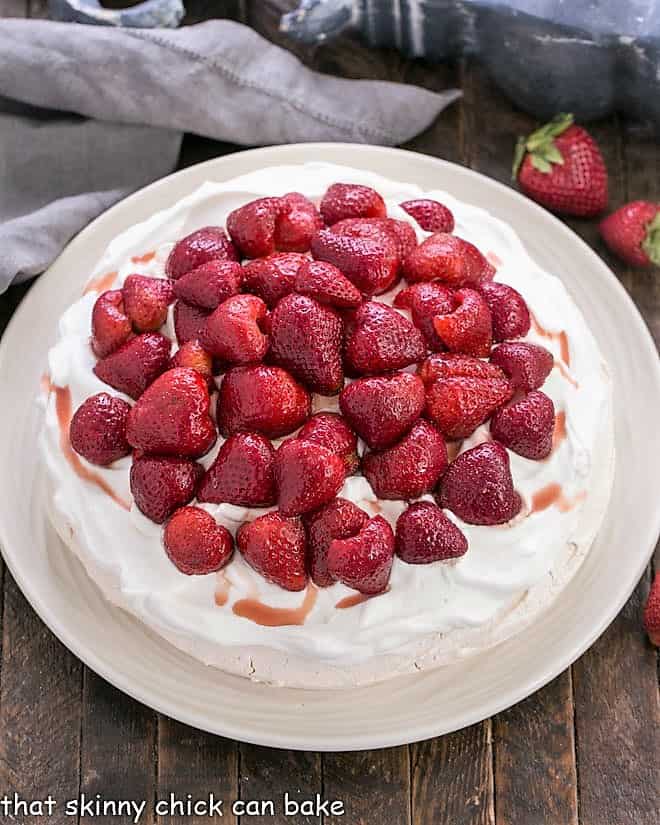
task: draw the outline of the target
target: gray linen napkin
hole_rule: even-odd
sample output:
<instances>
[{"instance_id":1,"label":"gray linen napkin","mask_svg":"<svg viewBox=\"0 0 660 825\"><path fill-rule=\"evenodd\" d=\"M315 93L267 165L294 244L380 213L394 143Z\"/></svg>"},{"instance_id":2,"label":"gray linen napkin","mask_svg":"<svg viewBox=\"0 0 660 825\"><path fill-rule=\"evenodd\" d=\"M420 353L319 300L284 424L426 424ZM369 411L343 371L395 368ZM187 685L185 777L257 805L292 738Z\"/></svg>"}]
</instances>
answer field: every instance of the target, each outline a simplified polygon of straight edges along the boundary
<instances>
[{"instance_id":1,"label":"gray linen napkin","mask_svg":"<svg viewBox=\"0 0 660 825\"><path fill-rule=\"evenodd\" d=\"M455 89L439 94L405 84L332 78L307 69L292 54L270 43L248 27L229 21L211 21L177 30L119 29L35 20L0 19L0 294L13 280L23 280L43 271L78 230L119 198L174 169L183 131L245 145L325 140L394 145L405 141L429 126L441 110L461 94Z\"/></svg>"}]
</instances>

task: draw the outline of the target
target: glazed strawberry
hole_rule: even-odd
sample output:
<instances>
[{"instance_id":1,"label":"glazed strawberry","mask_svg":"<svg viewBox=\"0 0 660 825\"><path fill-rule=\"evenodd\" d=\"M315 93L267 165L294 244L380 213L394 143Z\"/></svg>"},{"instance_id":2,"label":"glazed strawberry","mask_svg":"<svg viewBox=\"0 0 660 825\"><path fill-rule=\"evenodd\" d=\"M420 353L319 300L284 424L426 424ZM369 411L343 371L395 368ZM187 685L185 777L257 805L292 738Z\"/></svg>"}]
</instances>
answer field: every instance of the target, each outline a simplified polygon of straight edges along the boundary
<instances>
[{"instance_id":1,"label":"glazed strawberry","mask_svg":"<svg viewBox=\"0 0 660 825\"><path fill-rule=\"evenodd\" d=\"M343 323L334 311L303 295L292 294L280 300L271 316L271 341L270 354L274 362L287 369L311 390L324 395L333 395L341 389L344 379L341 353L343 329Z\"/></svg>"},{"instance_id":2,"label":"glazed strawberry","mask_svg":"<svg viewBox=\"0 0 660 825\"><path fill-rule=\"evenodd\" d=\"M216 430L209 413L210 401L207 382L196 370L185 368L174 368L164 373L144 392L129 414L127 433L128 441L134 448L150 454L183 456L195 458L204 455L216 441Z\"/></svg>"},{"instance_id":3,"label":"glazed strawberry","mask_svg":"<svg viewBox=\"0 0 660 825\"><path fill-rule=\"evenodd\" d=\"M169 368L180 367L184 367L194 369L207 379L207 381L212 382L212 371L213 363L211 357L196 339L185 343L178 349L170 361Z\"/></svg>"},{"instance_id":4,"label":"glazed strawberry","mask_svg":"<svg viewBox=\"0 0 660 825\"><path fill-rule=\"evenodd\" d=\"M86 399L76 411L71 420L69 431L71 447L80 455L92 464L106 466L130 453L131 449L126 438L127 419L131 408L128 403L107 393L99 393Z\"/></svg>"},{"instance_id":5,"label":"glazed strawberry","mask_svg":"<svg viewBox=\"0 0 660 825\"><path fill-rule=\"evenodd\" d=\"M288 434L299 428L309 416L311 403L309 393L285 370L275 366L253 365L230 369L224 377L220 389L218 403L218 425L224 437L242 431L256 431L270 438L277 438Z\"/></svg>"},{"instance_id":6,"label":"glazed strawberry","mask_svg":"<svg viewBox=\"0 0 660 825\"><path fill-rule=\"evenodd\" d=\"M165 268L167 276L175 280L181 277L191 270L195 269L212 260L238 260L238 256L235 248L222 227L214 226L207 226L189 234L178 242L171 251L166 262Z\"/></svg>"},{"instance_id":7,"label":"glazed strawberry","mask_svg":"<svg viewBox=\"0 0 660 825\"><path fill-rule=\"evenodd\" d=\"M187 272L174 283L174 293L177 298L187 303L205 310L212 310L228 298L240 292L243 276L243 267L234 260L213 260Z\"/></svg>"},{"instance_id":8,"label":"glazed strawberry","mask_svg":"<svg viewBox=\"0 0 660 825\"><path fill-rule=\"evenodd\" d=\"M507 342L499 345L493 349L490 361L507 375L512 386L516 390L528 391L540 388L554 367L554 357L548 350L541 346L524 342Z\"/></svg>"},{"instance_id":9,"label":"glazed strawberry","mask_svg":"<svg viewBox=\"0 0 660 825\"><path fill-rule=\"evenodd\" d=\"M660 572L656 572L655 578L652 583L644 611L643 618L644 627L652 644L660 648Z\"/></svg>"},{"instance_id":10,"label":"glazed strawberry","mask_svg":"<svg viewBox=\"0 0 660 825\"><path fill-rule=\"evenodd\" d=\"M327 304L339 308L351 308L359 306L362 301L362 296L360 292L341 272L337 267L327 262L310 260L304 263L297 272L295 283L295 292L309 296L323 304Z\"/></svg>"},{"instance_id":11,"label":"glazed strawberry","mask_svg":"<svg viewBox=\"0 0 660 825\"><path fill-rule=\"evenodd\" d=\"M385 591L389 582L394 552L394 535L388 522L382 516L376 516L368 521L358 534L348 538L332 540L328 549L327 562L329 575L351 588L368 595L374 595Z\"/></svg>"},{"instance_id":12,"label":"glazed strawberry","mask_svg":"<svg viewBox=\"0 0 660 825\"><path fill-rule=\"evenodd\" d=\"M262 360L269 347L269 337L263 333L262 326L267 314L267 305L255 295L240 294L229 298L217 307L207 320L200 339L201 344L212 356L233 364L244 364L258 362Z\"/></svg>"},{"instance_id":13,"label":"glazed strawberry","mask_svg":"<svg viewBox=\"0 0 660 825\"><path fill-rule=\"evenodd\" d=\"M168 279L155 278L134 274L127 277L123 287L124 303L125 311L136 332L142 332L157 331L166 322L168 307L174 299L172 282Z\"/></svg>"},{"instance_id":14,"label":"glazed strawberry","mask_svg":"<svg viewBox=\"0 0 660 825\"><path fill-rule=\"evenodd\" d=\"M276 221L282 207L281 198L265 197L250 202L231 212L227 218L227 229L235 246L245 257L252 258L264 257L275 252L275 231Z\"/></svg>"},{"instance_id":15,"label":"glazed strawberry","mask_svg":"<svg viewBox=\"0 0 660 825\"><path fill-rule=\"evenodd\" d=\"M399 302L404 301L408 302L414 324L423 334L428 348L434 351L442 351L445 347L435 331L433 320L436 315L445 315L453 311L455 304L452 290L437 282L420 282L409 287L403 291L407 294ZM395 307L398 301L395 299Z\"/></svg>"},{"instance_id":16,"label":"glazed strawberry","mask_svg":"<svg viewBox=\"0 0 660 825\"><path fill-rule=\"evenodd\" d=\"M451 313L435 316L433 323L435 331L442 342L448 350L478 357L485 357L489 355L492 343L492 319L490 311L486 302L479 292L466 288L457 291L454 296L455 302L455 308Z\"/></svg>"},{"instance_id":17,"label":"glazed strawberry","mask_svg":"<svg viewBox=\"0 0 660 825\"><path fill-rule=\"evenodd\" d=\"M309 418L297 435L297 438L319 444L342 458L344 462L346 474L350 475L356 471L359 464L357 453L357 438L343 417L337 413L327 412L321 412Z\"/></svg>"},{"instance_id":18,"label":"glazed strawberry","mask_svg":"<svg viewBox=\"0 0 660 825\"><path fill-rule=\"evenodd\" d=\"M547 458L552 450L555 416L553 401L541 391L534 390L512 401L495 412L491 420L490 427L492 436L511 450L526 458L537 460Z\"/></svg>"},{"instance_id":19,"label":"glazed strawberry","mask_svg":"<svg viewBox=\"0 0 660 825\"><path fill-rule=\"evenodd\" d=\"M447 451L444 439L438 430L427 421L419 420L399 442L381 452L371 452L363 458L363 473L379 499L413 499L433 490L448 465Z\"/></svg>"},{"instance_id":20,"label":"glazed strawberry","mask_svg":"<svg viewBox=\"0 0 660 825\"><path fill-rule=\"evenodd\" d=\"M529 332L531 320L529 310L525 301L518 291L506 284L495 282L485 282L480 285L479 291L484 298L491 312L493 341L498 342L523 337Z\"/></svg>"},{"instance_id":21,"label":"glazed strawberry","mask_svg":"<svg viewBox=\"0 0 660 825\"><path fill-rule=\"evenodd\" d=\"M400 205L408 214L412 216L424 231L436 233L436 232L449 233L453 232L455 224L454 216L450 209L437 201L430 199L415 199L400 203Z\"/></svg>"},{"instance_id":22,"label":"glazed strawberry","mask_svg":"<svg viewBox=\"0 0 660 825\"><path fill-rule=\"evenodd\" d=\"M144 456L133 459L130 475L130 489L138 509L153 522L161 524L178 508L189 503L195 496L196 488L204 472L202 465L188 458L153 456Z\"/></svg>"},{"instance_id":23,"label":"glazed strawberry","mask_svg":"<svg viewBox=\"0 0 660 825\"><path fill-rule=\"evenodd\" d=\"M130 339L118 349L98 362L93 370L98 378L115 389L137 400L149 386L169 366L171 343L169 339L158 332L140 334Z\"/></svg>"},{"instance_id":24,"label":"glazed strawberry","mask_svg":"<svg viewBox=\"0 0 660 825\"><path fill-rule=\"evenodd\" d=\"M417 237L413 228L408 222L390 218L350 218L338 222L332 226L332 232L339 235L356 238L369 239L386 243L390 240L394 242L398 256L398 268L406 257L417 245Z\"/></svg>"},{"instance_id":25,"label":"glazed strawberry","mask_svg":"<svg viewBox=\"0 0 660 825\"><path fill-rule=\"evenodd\" d=\"M511 520L519 512L521 505L520 497L514 490L507 450L495 440L478 445L460 454L450 465L443 478L437 499L441 507L449 509L465 522L478 525L490 525L501 524Z\"/></svg>"},{"instance_id":26,"label":"glazed strawberry","mask_svg":"<svg viewBox=\"0 0 660 825\"><path fill-rule=\"evenodd\" d=\"M365 295L374 295L384 293L393 285L397 278L400 260L397 243L390 237L384 235L378 239L358 237L337 234L330 229L323 229L312 240L311 249L313 258L333 264Z\"/></svg>"},{"instance_id":27,"label":"glazed strawberry","mask_svg":"<svg viewBox=\"0 0 660 825\"><path fill-rule=\"evenodd\" d=\"M525 194L550 210L566 214L589 217L599 214L606 208L608 200L608 184L606 167L598 145L585 129L574 125L572 114L560 114L547 124L533 133L527 138L519 138L514 159L513 174Z\"/></svg>"},{"instance_id":28,"label":"glazed strawberry","mask_svg":"<svg viewBox=\"0 0 660 825\"><path fill-rule=\"evenodd\" d=\"M317 443L295 438L284 442L275 453L274 474L278 498L279 511L285 516L299 515L316 509L334 498L342 487L345 477L345 466L343 458Z\"/></svg>"},{"instance_id":29,"label":"glazed strawberry","mask_svg":"<svg viewBox=\"0 0 660 825\"><path fill-rule=\"evenodd\" d=\"M180 300L174 304L173 318L176 337L179 344L181 345L189 341L200 339L207 320L211 312L188 304Z\"/></svg>"},{"instance_id":30,"label":"glazed strawberry","mask_svg":"<svg viewBox=\"0 0 660 825\"><path fill-rule=\"evenodd\" d=\"M275 452L269 440L257 433L239 433L229 437L221 447L215 460L205 474L198 491L198 500L202 502L225 503L247 507L265 507L275 505L276 498L273 471Z\"/></svg>"},{"instance_id":31,"label":"glazed strawberry","mask_svg":"<svg viewBox=\"0 0 660 825\"><path fill-rule=\"evenodd\" d=\"M483 281L492 279L494 269L474 245L457 236L445 233L437 233L428 237L408 255L404 263L404 275L410 283L425 281L439 280L447 286L454 288L477 285Z\"/></svg>"},{"instance_id":32,"label":"glazed strawberry","mask_svg":"<svg viewBox=\"0 0 660 825\"><path fill-rule=\"evenodd\" d=\"M324 222L316 207L310 200L300 193L293 192L285 195L281 198L280 213L276 220L274 239L276 249L283 252L305 252L309 250L312 238L319 229L323 228Z\"/></svg>"},{"instance_id":33,"label":"glazed strawberry","mask_svg":"<svg viewBox=\"0 0 660 825\"><path fill-rule=\"evenodd\" d=\"M335 183L328 188L320 204L320 212L324 220L329 226L339 221L348 218L386 217L386 208L384 200L376 191L369 187L357 184Z\"/></svg>"},{"instance_id":34,"label":"glazed strawberry","mask_svg":"<svg viewBox=\"0 0 660 825\"><path fill-rule=\"evenodd\" d=\"M643 268L654 264L660 267L660 204L647 201L635 201L624 205L600 222L599 231L609 249L630 266Z\"/></svg>"},{"instance_id":35,"label":"glazed strawberry","mask_svg":"<svg viewBox=\"0 0 660 825\"><path fill-rule=\"evenodd\" d=\"M297 518L286 518L277 512L271 512L259 517L252 522L243 524L237 532L237 544L247 563L269 581L289 591L300 591L306 587L308 579L306 568L306 537L302 522Z\"/></svg>"},{"instance_id":36,"label":"glazed strawberry","mask_svg":"<svg viewBox=\"0 0 660 825\"><path fill-rule=\"evenodd\" d=\"M374 374L399 369L422 359L426 352L424 339L420 331L406 318L394 309L381 303L371 301L361 305L355 313L345 345L345 360L347 368L354 374Z\"/></svg>"},{"instance_id":37,"label":"glazed strawberry","mask_svg":"<svg viewBox=\"0 0 660 825\"><path fill-rule=\"evenodd\" d=\"M92 311L91 328L92 334L91 345L94 352L99 358L104 358L116 350L129 339L132 333L132 325L125 312L123 294L121 290L111 290L103 293L97 298Z\"/></svg>"},{"instance_id":38,"label":"glazed strawberry","mask_svg":"<svg viewBox=\"0 0 660 825\"><path fill-rule=\"evenodd\" d=\"M512 394L512 388L505 378L484 378L468 376L457 376L446 378L440 378L426 388L426 414L446 437L452 439L464 438L472 434L476 428L486 421L498 407L509 400Z\"/></svg>"},{"instance_id":39,"label":"glazed strawberry","mask_svg":"<svg viewBox=\"0 0 660 825\"><path fill-rule=\"evenodd\" d=\"M399 372L388 375L358 379L344 388L339 399L340 408L348 423L365 441L373 449L383 449L393 444L409 431L423 411L425 400L423 384L417 376L409 373Z\"/></svg>"},{"instance_id":40,"label":"glazed strawberry","mask_svg":"<svg viewBox=\"0 0 660 825\"><path fill-rule=\"evenodd\" d=\"M264 300L270 308L274 308L280 299L295 291L297 273L302 265L309 260L307 256L297 253L277 253L265 258L251 261L243 267L244 288Z\"/></svg>"},{"instance_id":41,"label":"glazed strawberry","mask_svg":"<svg viewBox=\"0 0 660 825\"><path fill-rule=\"evenodd\" d=\"M164 531L164 544L168 557L181 572L188 575L204 575L218 571L229 562L233 553L233 540L228 530L216 522L210 514L200 508L187 506L177 510L167 524Z\"/></svg>"},{"instance_id":42,"label":"glazed strawberry","mask_svg":"<svg viewBox=\"0 0 660 825\"><path fill-rule=\"evenodd\" d=\"M505 379L505 374L499 367L492 363L471 356L463 355L459 353L438 353L427 358L418 368L418 373L423 382L428 386L439 378L470 377L488 379Z\"/></svg>"},{"instance_id":43,"label":"glazed strawberry","mask_svg":"<svg viewBox=\"0 0 660 825\"><path fill-rule=\"evenodd\" d=\"M369 519L367 513L350 501L342 498L336 498L323 507L305 516L304 521L307 530L308 546L308 559L311 578L318 587L326 587L332 585L335 580L328 572L327 561L328 552L331 542L336 539L345 539L356 535L365 526Z\"/></svg>"},{"instance_id":44,"label":"glazed strawberry","mask_svg":"<svg viewBox=\"0 0 660 825\"><path fill-rule=\"evenodd\" d=\"M395 534L395 551L397 556L408 564L426 564L438 561L454 560L464 555L468 548L468 542L464 534L445 514L439 507L430 502L418 502L410 505L397 520Z\"/></svg>"}]
</instances>

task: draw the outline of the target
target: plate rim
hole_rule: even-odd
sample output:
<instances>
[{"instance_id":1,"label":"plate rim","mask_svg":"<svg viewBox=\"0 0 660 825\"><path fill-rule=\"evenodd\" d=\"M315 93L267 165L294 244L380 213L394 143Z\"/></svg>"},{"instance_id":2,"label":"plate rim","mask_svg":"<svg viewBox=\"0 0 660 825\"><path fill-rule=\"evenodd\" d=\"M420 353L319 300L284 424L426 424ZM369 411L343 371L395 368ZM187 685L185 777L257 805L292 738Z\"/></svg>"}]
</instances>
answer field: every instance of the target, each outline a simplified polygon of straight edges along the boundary
<instances>
[{"instance_id":1,"label":"plate rim","mask_svg":"<svg viewBox=\"0 0 660 825\"><path fill-rule=\"evenodd\" d=\"M574 663L599 637L616 617L630 596L647 566L660 533L660 508L649 514L645 534L648 550L640 564L629 574L617 600L603 609L601 617L559 661L557 657L548 661L536 677L524 682L524 686L488 704L484 712L479 711L478 718L459 719L451 729L441 723L437 729L425 724L407 733L389 737L361 734L357 743L347 744L341 736L341 742L303 743L301 736L285 732L280 735L251 733L225 719L218 725L194 711L186 712L135 687L127 673L114 670L63 625L57 616L30 586L28 579L19 572L8 552L4 511L0 507L0 545L5 562L17 585L38 616L65 646L86 665L115 687L148 707L186 724L219 735L264 746L318 751L361 750L393 746L420 741L450 732L488 718L517 703L541 688ZM263 165L279 155L301 150L318 152L320 161L324 152L349 150L353 153L381 154L411 157L416 164L421 161L435 167L456 169L498 192L513 198L559 230L573 242L577 241L599 272L599 276L608 280L635 319L635 337L656 360L655 380L660 387L660 362L655 344L645 321L628 292L602 259L584 240L559 219L512 188L479 172L449 161L409 150L350 143L306 143L240 150L177 171L134 192L100 215L73 238L61 253L74 254L100 222L110 221L117 212L123 211L142 198L167 188L174 178L179 180L228 163L237 155L253 157ZM51 270L59 261L60 256L31 287L10 320L0 340L0 374L9 349L11 340L33 301L47 288L46 283ZM297 691L295 688L271 687L272 690Z\"/></svg>"}]
</instances>

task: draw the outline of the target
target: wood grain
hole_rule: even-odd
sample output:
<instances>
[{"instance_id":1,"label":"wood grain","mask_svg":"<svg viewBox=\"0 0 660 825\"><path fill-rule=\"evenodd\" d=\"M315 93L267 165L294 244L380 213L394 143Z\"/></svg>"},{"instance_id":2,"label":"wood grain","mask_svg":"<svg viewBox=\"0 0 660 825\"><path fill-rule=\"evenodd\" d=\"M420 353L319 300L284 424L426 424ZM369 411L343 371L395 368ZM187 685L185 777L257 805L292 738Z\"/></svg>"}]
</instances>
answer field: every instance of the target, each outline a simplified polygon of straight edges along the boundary
<instances>
[{"instance_id":1,"label":"wood grain","mask_svg":"<svg viewBox=\"0 0 660 825\"><path fill-rule=\"evenodd\" d=\"M316 753L277 750L246 744L240 744L240 799L245 802L252 800L270 800L274 802L275 816L245 816L242 821L263 825L290 825L292 817L285 818L282 806L282 796L287 791L294 800L311 799L316 793L321 794L323 790L321 770L321 756ZM320 818L304 815L293 818L297 825L311 825L318 822Z\"/></svg>"},{"instance_id":2,"label":"wood grain","mask_svg":"<svg viewBox=\"0 0 660 825\"><path fill-rule=\"evenodd\" d=\"M411 745L412 825L495 825L491 729L490 721L486 721L449 735Z\"/></svg>"},{"instance_id":3,"label":"wood grain","mask_svg":"<svg viewBox=\"0 0 660 825\"><path fill-rule=\"evenodd\" d=\"M385 823L400 825L410 825L410 759L408 746L352 753L329 753L323 755L323 772L324 794L327 798L343 800L346 807L344 821L353 825L381 825Z\"/></svg>"},{"instance_id":4,"label":"wood grain","mask_svg":"<svg viewBox=\"0 0 660 825\"><path fill-rule=\"evenodd\" d=\"M210 794L224 801L224 806L222 822L234 825L238 821L231 813L231 803L238 798L238 746L236 742L202 732L160 715L158 731L157 782L157 796L159 801L169 801L172 793L177 800L185 802L189 795L193 800L208 800ZM163 814L157 818L158 825L206 825L211 819L201 814L188 816L178 807L171 816Z\"/></svg>"}]
</instances>

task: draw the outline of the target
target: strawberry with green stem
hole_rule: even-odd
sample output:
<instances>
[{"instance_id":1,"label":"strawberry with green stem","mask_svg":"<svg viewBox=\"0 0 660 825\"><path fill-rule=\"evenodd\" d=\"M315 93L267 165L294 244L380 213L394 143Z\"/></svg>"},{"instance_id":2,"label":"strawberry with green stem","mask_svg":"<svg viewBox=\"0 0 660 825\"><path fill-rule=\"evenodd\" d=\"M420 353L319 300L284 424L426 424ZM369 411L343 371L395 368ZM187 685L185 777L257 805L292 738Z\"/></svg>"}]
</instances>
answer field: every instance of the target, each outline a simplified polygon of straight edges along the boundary
<instances>
[{"instance_id":1,"label":"strawberry with green stem","mask_svg":"<svg viewBox=\"0 0 660 825\"><path fill-rule=\"evenodd\" d=\"M630 266L642 268L655 264L660 267L660 203L639 200L624 205L608 216L600 223L599 230L602 237L609 249Z\"/></svg>"},{"instance_id":2,"label":"strawberry with green stem","mask_svg":"<svg viewBox=\"0 0 660 825\"><path fill-rule=\"evenodd\" d=\"M587 131L573 123L573 116L569 114L559 114L551 121L528 136L519 138L514 157L513 177L526 195L552 211L583 217L598 215L606 208L608 200L608 184L606 167L598 145Z\"/></svg>"}]
</instances>

